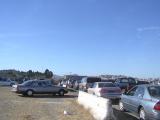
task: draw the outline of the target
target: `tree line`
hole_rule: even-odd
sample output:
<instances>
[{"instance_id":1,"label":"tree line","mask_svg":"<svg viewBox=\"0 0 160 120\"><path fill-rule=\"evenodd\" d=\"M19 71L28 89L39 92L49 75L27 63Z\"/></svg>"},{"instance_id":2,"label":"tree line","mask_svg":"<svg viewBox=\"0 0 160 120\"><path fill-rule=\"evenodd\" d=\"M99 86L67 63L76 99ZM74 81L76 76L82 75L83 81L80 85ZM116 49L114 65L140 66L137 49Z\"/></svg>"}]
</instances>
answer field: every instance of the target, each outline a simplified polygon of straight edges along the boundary
<instances>
[{"instance_id":1,"label":"tree line","mask_svg":"<svg viewBox=\"0 0 160 120\"><path fill-rule=\"evenodd\" d=\"M53 75L53 72L48 69L47 69L43 72L36 71L30 70L26 71L28 72L23 71L13 70L0 70L0 78L7 79L9 79L17 81L25 80L34 79L52 79Z\"/></svg>"}]
</instances>

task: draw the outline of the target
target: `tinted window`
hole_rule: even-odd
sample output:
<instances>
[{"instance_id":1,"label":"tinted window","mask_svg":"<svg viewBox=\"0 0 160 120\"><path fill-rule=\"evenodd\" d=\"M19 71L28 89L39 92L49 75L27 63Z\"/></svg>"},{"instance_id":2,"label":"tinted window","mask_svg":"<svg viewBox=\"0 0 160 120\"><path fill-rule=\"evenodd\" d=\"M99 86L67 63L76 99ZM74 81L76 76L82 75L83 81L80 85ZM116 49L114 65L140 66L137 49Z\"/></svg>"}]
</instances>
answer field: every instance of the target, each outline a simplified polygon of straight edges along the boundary
<instances>
[{"instance_id":1,"label":"tinted window","mask_svg":"<svg viewBox=\"0 0 160 120\"><path fill-rule=\"evenodd\" d=\"M128 83L128 80L126 79L121 79L121 82L124 83Z\"/></svg>"},{"instance_id":2,"label":"tinted window","mask_svg":"<svg viewBox=\"0 0 160 120\"><path fill-rule=\"evenodd\" d=\"M100 82L102 80L99 78L87 78L87 82L90 83L96 82Z\"/></svg>"},{"instance_id":3,"label":"tinted window","mask_svg":"<svg viewBox=\"0 0 160 120\"><path fill-rule=\"evenodd\" d=\"M144 88L142 87L138 87L135 93L135 96L139 97L139 95L142 96L144 95Z\"/></svg>"},{"instance_id":4,"label":"tinted window","mask_svg":"<svg viewBox=\"0 0 160 120\"><path fill-rule=\"evenodd\" d=\"M148 88L149 92L150 95L154 97L160 97L160 86L152 86Z\"/></svg>"},{"instance_id":5,"label":"tinted window","mask_svg":"<svg viewBox=\"0 0 160 120\"><path fill-rule=\"evenodd\" d=\"M99 83L99 88L108 87L114 87L116 86L112 83Z\"/></svg>"},{"instance_id":6,"label":"tinted window","mask_svg":"<svg viewBox=\"0 0 160 120\"><path fill-rule=\"evenodd\" d=\"M133 79L129 79L129 83L134 84L136 84L136 81Z\"/></svg>"},{"instance_id":7,"label":"tinted window","mask_svg":"<svg viewBox=\"0 0 160 120\"><path fill-rule=\"evenodd\" d=\"M134 96L135 93L137 89L137 87L134 87L134 88L130 90L127 94L127 95Z\"/></svg>"}]
</instances>

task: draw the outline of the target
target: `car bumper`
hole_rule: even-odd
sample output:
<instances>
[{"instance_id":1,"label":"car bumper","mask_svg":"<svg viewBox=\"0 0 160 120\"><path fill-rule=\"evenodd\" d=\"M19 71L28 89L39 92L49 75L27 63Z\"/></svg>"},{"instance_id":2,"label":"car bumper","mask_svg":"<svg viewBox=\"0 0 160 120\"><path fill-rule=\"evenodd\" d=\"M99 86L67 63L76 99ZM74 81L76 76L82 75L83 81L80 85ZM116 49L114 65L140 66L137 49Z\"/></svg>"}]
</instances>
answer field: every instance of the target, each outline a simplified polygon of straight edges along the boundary
<instances>
[{"instance_id":1,"label":"car bumper","mask_svg":"<svg viewBox=\"0 0 160 120\"><path fill-rule=\"evenodd\" d=\"M151 114L150 113L148 117L149 119L150 120L160 120L160 112L154 111L155 112Z\"/></svg>"},{"instance_id":2,"label":"car bumper","mask_svg":"<svg viewBox=\"0 0 160 120\"><path fill-rule=\"evenodd\" d=\"M120 99L121 98L121 94L113 95L104 94L100 96L108 99Z\"/></svg>"}]
</instances>

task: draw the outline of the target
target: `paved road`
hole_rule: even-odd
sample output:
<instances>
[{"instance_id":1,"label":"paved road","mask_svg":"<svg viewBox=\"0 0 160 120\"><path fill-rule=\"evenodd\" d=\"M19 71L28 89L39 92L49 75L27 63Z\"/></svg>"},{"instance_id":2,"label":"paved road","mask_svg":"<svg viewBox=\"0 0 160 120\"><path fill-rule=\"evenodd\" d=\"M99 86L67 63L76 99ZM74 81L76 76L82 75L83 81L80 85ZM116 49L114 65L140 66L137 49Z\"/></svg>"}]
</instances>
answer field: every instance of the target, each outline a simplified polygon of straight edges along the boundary
<instances>
[{"instance_id":1,"label":"paved road","mask_svg":"<svg viewBox=\"0 0 160 120\"><path fill-rule=\"evenodd\" d=\"M115 116L117 120L138 120L138 118L134 115L128 112L123 112L119 111L118 105L113 105L113 111Z\"/></svg>"},{"instance_id":2,"label":"paved road","mask_svg":"<svg viewBox=\"0 0 160 120\"><path fill-rule=\"evenodd\" d=\"M69 94L64 97L55 96L49 95L37 95L33 97L24 97L11 92L9 87L0 87L0 120L93 120L92 116L80 106L76 103L77 96L72 94ZM64 110L68 111L69 113L69 115L65 116L64 114Z\"/></svg>"}]
</instances>

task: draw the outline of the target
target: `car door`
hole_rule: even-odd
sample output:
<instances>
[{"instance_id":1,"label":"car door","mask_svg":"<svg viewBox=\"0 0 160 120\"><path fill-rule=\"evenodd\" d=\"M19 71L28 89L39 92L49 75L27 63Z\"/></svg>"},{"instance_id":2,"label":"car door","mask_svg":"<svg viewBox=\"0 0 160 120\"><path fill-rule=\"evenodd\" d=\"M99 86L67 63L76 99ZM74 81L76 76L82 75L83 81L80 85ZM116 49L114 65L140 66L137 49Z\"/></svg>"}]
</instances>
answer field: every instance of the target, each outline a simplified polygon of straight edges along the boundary
<instances>
[{"instance_id":1,"label":"car door","mask_svg":"<svg viewBox=\"0 0 160 120\"><path fill-rule=\"evenodd\" d=\"M42 84L43 86L44 92L47 93L56 93L60 90L61 86L59 89L57 85L57 88L56 86L52 84L47 81L45 81L41 83L44 83Z\"/></svg>"},{"instance_id":2,"label":"car door","mask_svg":"<svg viewBox=\"0 0 160 120\"><path fill-rule=\"evenodd\" d=\"M54 87L46 81L39 81L38 84L37 91L38 89L39 93L45 94L46 93L53 93L54 89Z\"/></svg>"},{"instance_id":3,"label":"car door","mask_svg":"<svg viewBox=\"0 0 160 120\"><path fill-rule=\"evenodd\" d=\"M132 111L132 106L131 102L133 99L135 93L138 87L137 86L133 88L129 91L130 92L125 93L122 95L122 99L121 99L126 110L131 111Z\"/></svg>"},{"instance_id":4,"label":"car door","mask_svg":"<svg viewBox=\"0 0 160 120\"><path fill-rule=\"evenodd\" d=\"M143 86L139 86L135 92L135 93L131 100L131 108L132 106L131 110L136 113L137 113L138 109L138 107L140 104L143 98L144 94L144 87Z\"/></svg>"},{"instance_id":5,"label":"car door","mask_svg":"<svg viewBox=\"0 0 160 120\"><path fill-rule=\"evenodd\" d=\"M35 81L31 83L32 84L28 86L29 88L27 89L30 89L34 91L36 93L40 93L41 91L39 84L37 81Z\"/></svg>"}]
</instances>

